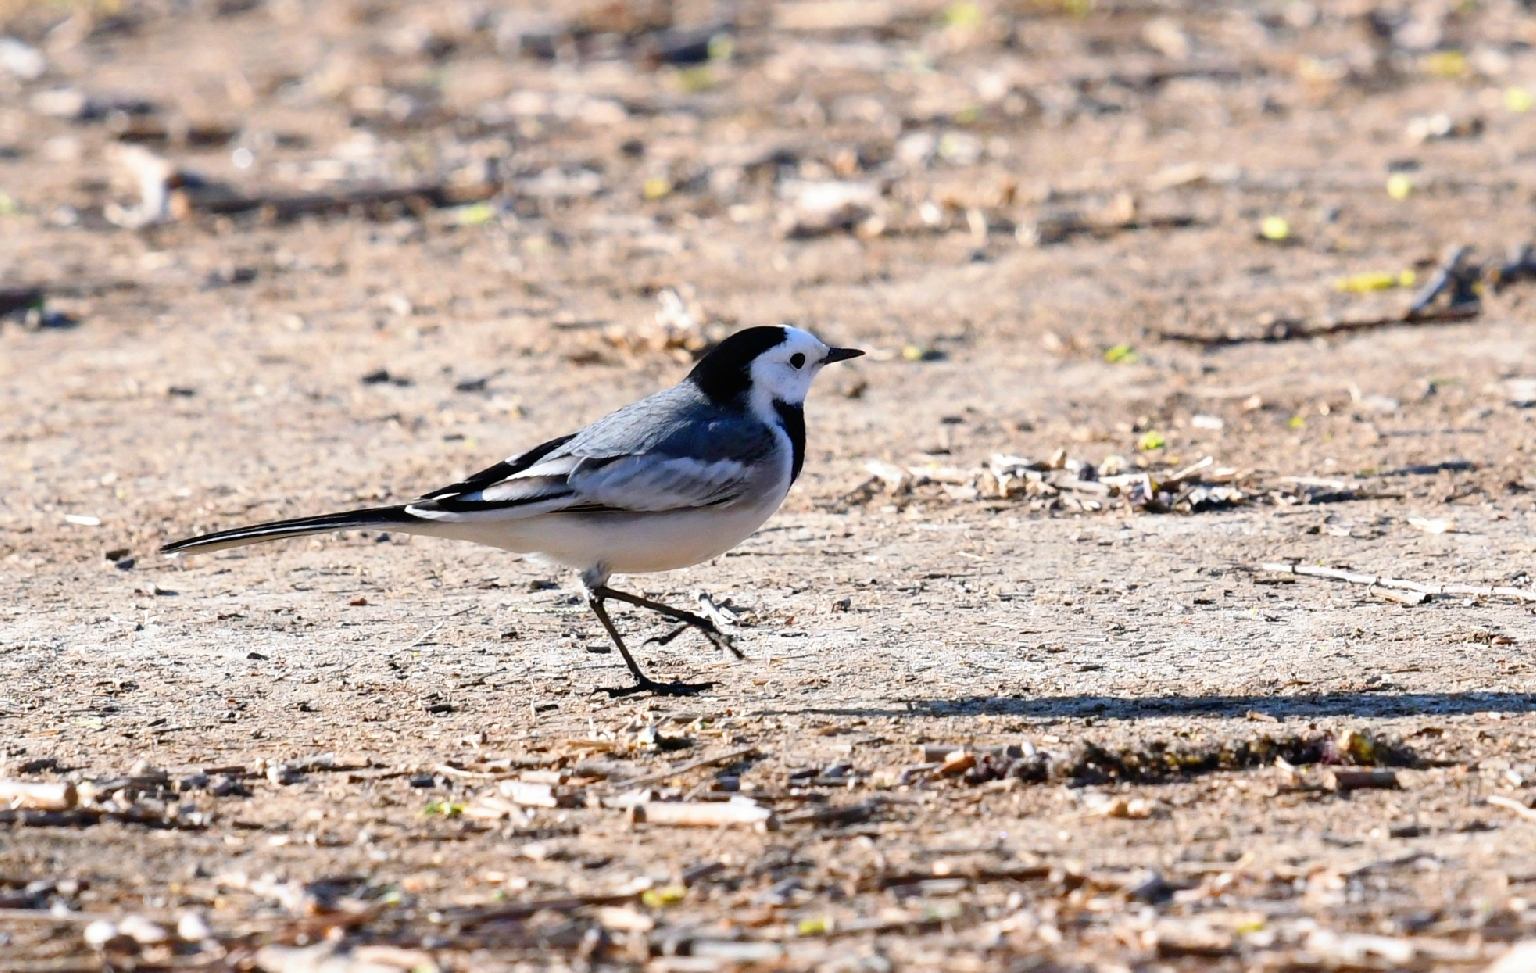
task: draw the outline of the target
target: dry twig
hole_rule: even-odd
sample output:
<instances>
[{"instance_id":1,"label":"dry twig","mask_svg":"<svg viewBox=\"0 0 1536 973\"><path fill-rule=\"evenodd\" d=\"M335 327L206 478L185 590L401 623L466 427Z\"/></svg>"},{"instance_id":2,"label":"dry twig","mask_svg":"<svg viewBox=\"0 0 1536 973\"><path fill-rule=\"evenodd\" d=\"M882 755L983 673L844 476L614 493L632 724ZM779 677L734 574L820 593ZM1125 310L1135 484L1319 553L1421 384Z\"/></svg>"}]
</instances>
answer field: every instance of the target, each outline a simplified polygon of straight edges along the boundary
<instances>
[{"instance_id":1,"label":"dry twig","mask_svg":"<svg viewBox=\"0 0 1536 973\"><path fill-rule=\"evenodd\" d=\"M769 826L773 819L773 810L749 800L734 800L725 802L647 802L630 808L631 822L663 825L709 827L736 824Z\"/></svg>"},{"instance_id":2,"label":"dry twig","mask_svg":"<svg viewBox=\"0 0 1536 973\"><path fill-rule=\"evenodd\" d=\"M636 778L623 782L623 786L631 789L654 783L701 768L728 763L754 755L758 752L756 747L748 747L715 756L696 760L677 767Z\"/></svg>"},{"instance_id":3,"label":"dry twig","mask_svg":"<svg viewBox=\"0 0 1536 973\"><path fill-rule=\"evenodd\" d=\"M15 808L63 811L75 807L78 802L77 788L71 782L35 782L0 778L0 803Z\"/></svg>"},{"instance_id":4,"label":"dry twig","mask_svg":"<svg viewBox=\"0 0 1536 973\"><path fill-rule=\"evenodd\" d=\"M1536 603L1536 591L1509 586L1483 586L1426 582L1366 574L1347 570L1293 563L1267 562L1255 568L1244 568L1250 571L1334 580L1384 590L1379 593L1407 604L1421 604L1433 596L1458 596L1480 598L1508 598L1524 603ZM1394 595L1386 595L1385 591L1392 591Z\"/></svg>"},{"instance_id":5,"label":"dry twig","mask_svg":"<svg viewBox=\"0 0 1536 973\"><path fill-rule=\"evenodd\" d=\"M1493 806L1504 808L1513 812L1523 820L1536 821L1536 809L1533 809L1517 799L1501 795L1492 795L1486 798L1487 803Z\"/></svg>"},{"instance_id":6,"label":"dry twig","mask_svg":"<svg viewBox=\"0 0 1536 973\"><path fill-rule=\"evenodd\" d=\"M1453 306L1441 310L1407 311L1397 314L1367 318L1313 321L1278 319L1265 325L1261 331L1252 334L1234 333L1207 334L1172 330L1157 331L1158 338L1164 341L1210 347L1218 347L1250 343L1272 343L1332 336L1364 331L1377 330L1393 326L1464 322L1479 316L1477 307Z\"/></svg>"}]
</instances>

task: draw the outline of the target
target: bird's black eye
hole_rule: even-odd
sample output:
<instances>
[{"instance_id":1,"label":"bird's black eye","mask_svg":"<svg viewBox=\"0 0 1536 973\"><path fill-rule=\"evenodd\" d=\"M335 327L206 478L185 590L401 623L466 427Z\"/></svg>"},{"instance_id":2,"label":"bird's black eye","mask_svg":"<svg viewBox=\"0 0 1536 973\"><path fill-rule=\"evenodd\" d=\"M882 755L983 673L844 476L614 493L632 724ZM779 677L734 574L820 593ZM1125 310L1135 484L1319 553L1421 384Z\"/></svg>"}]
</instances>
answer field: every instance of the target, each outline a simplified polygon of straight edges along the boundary
<instances>
[{"instance_id":1,"label":"bird's black eye","mask_svg":"<svg viewBox=\"0 0 1536 973\"><path fill-rule=\"evenodd\" d=\"M805 365L806 359L805 355L801 353L796 353L790 357L789 362L796 369L800 369Z\"/></svg>"}]
</instances>

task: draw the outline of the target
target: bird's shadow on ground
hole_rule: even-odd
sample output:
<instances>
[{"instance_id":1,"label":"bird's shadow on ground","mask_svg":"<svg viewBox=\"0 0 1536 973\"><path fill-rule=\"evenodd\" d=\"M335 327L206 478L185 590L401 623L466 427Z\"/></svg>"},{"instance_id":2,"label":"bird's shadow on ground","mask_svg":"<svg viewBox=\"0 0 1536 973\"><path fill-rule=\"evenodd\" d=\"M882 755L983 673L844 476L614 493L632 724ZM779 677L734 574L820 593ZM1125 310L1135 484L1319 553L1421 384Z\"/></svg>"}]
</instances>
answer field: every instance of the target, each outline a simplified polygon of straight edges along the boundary
<instances>
[{"instance_id":1,"label":"bird's shadow on ground","mask_svg":"<svg viewBox=\"0 0 1536 973\"><path fill-rule=\"evenodd\" d=\"M914 699L870 706L816 707L780 711L811 715L866 717L999 715L1039 718L1087 717L1128 720L1172 716L1240 717L1255 713L1279 719L1341 716L1378 718L1536 712L1536 694L1501 692L1436 693L1380 693L1340 692L1282 696L1238 695L1127 697L1097 696L1009 697L962 697L950 699Z\"/></svg>"}]
</instances>

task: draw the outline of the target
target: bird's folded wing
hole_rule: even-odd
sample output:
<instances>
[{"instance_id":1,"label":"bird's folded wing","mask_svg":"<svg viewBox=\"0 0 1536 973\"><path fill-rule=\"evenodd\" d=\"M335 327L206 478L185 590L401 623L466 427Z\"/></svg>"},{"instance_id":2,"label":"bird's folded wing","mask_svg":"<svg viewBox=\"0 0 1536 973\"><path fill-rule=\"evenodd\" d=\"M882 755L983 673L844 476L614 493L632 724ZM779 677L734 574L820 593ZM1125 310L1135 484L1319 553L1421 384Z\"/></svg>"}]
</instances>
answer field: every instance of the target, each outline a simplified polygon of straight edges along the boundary
<instances>
[{"instance_id":1,"label":"bird's folded wing","mask_svg":"<svg viewBox=\"0 0 1536 973\"><path fill-rule=\"evenodd\" d=\"M567 482L587 504L606 509L619 509L638 512L654 512L711 506L730 502L740 497L751 484L751 468L742 461L724 458L706 459L652 453L628 456L601 462L583 461L568 477Z\"/></svg>"},{"instance_id":2,"label":"bird's folded wing","mask_svg":"<svg viewBox=\"0 0 1536 973\"><path fill-rule=\"evenodd\" d=\"M528 471L546 457L567 445L575 436L569 435L546 442L533 449L487 468L463 480L426 494L406 506L407 512L426 519L445 520L465 519L458 515L522 505L524 515L537 512L536 504L543 500L557 501L564 492L558 478L553 482L541 482L544 478L531 478L523 481L523 493L520 504L508 504L520 498L509 495L491 502L485 498L484 491L517 478Z\"/></svg>"},{"instance_id":3,"label":"bird's folded wing","mask_svg":"<svg viewBox=\"0 0 1536 973\"><path fill-rule=\"evenodd\" d=\"M755 465L771 447L771 434L715 442L710 450L674 449L681 443L663 442L643 451L608 455L585 455L553 449L528 462L522 457L491 468L455 486L434 492L408 505L407 512L430 520L517 519L546 513L615 511L658 512L724 504L740 498L762 474Z\"/></svg>"}]
</instances>

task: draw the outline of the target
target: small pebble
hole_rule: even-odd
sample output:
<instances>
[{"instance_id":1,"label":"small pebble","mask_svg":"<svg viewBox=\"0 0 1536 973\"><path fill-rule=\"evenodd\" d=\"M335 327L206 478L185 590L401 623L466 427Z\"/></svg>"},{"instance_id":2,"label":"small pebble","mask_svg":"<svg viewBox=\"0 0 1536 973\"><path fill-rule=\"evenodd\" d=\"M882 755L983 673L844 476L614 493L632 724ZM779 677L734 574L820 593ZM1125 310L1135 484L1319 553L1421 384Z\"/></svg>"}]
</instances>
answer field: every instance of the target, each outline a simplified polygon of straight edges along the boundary
<instances>
[{"instance_id":1,"label":"small pebble","mask_svg":"<svg viewBox=\"0 0 1536 973\"><path fill-rule=\"evenodd\" d=\"M267 768L266 775L271 783L281 786L289 785L296 782L301 776L292 766L282 763L274 763Z\"/></svg>"},{"instance_id":2,"label":"small pebble","mask_svg":"<svg viewBox=\"0 0 1536 973\"><path fill-rule=\"evenodd\" d=\"M140 945L153 945L165 942L170 938L166 929L142 916L131 915L124 918L118 925L118 931L132 939Z\"/></svg>"},{"instance_id":3,"label":"small pebble","mask_svg":"<svg viewBox=\"0 0 1536 973\"><path fill-rule=\"evenodd\" d=\"M213 797L244 796L248 793L239 779L233 776L226 775L221 777L209 787L209 792Z\"/></svg>"},{"instance_id":4,"label":"small pebble","mask_svg":"<svg viewBox=\"0 0 1536 973\"><path fill-rule=\"evenodd\" d=\"M84 929L82 935L84 940L87 944L98 948L102 947L119 936L119 930L115 924L105 920L97 920L88 924Z\"/></svg>"},{"instance_id":5,"label":"small pebble","mask_svg":"<svg viewBox=\"0 0 1536 973\"><path fill-rule=\"evenodd\" d=\"M939 773L945 776L957 776L970 770L976 766L976 758L974 754L963 750L956 750L947 755L942 761L942 765L939 769Z\"/></svg>"},{"instance_id":6,"label":"small pebble","mask_svg":"<svg viewBox=\"0 0 1536 973\"><path fill-rule=\"evenodd\" d=\"M205 918L200 913L194 912L183 913L177 924L177 933L180 939L189 942L202 942L213 938L213 933Z\"/></svg>"}]
</instances>

